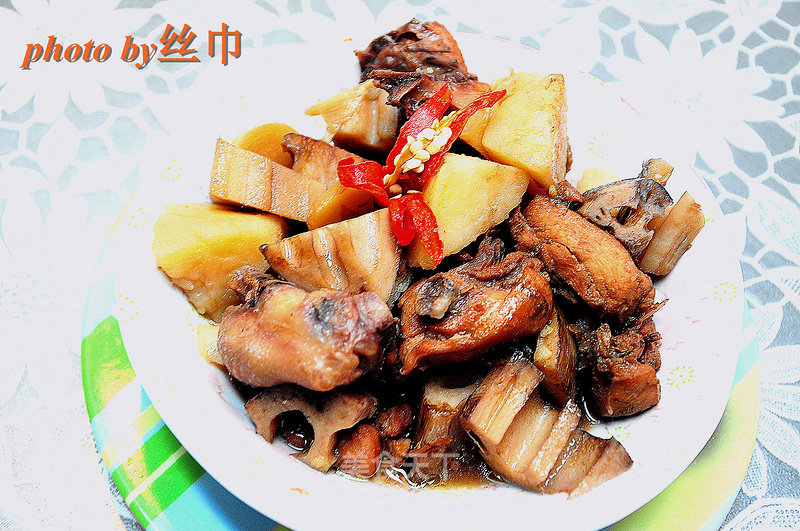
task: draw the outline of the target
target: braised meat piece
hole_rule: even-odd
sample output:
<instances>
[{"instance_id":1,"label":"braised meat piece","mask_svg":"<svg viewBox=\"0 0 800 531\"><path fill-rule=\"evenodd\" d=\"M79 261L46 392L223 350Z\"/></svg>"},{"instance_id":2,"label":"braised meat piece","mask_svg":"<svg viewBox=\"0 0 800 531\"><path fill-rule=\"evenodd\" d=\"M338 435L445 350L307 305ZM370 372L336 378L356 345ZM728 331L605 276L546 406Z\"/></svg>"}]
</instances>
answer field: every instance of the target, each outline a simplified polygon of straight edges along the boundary
<instances>
[{"instance_id":1,"label":"braised meat piece","mask_svg":"<svg viewBox=\"0 0 800 531\"><path fill-rule=\"evenodd\" d=\"M408 403L403 403L392 407L378 414L376 420L376 425L381 437L397 437L403 434L407 430L414 420L414 415L411 407Z\"/></svg>"},{"instance_id":2,"label":"braised meat piece","mask_svg":"<svg viewBox=\"0 0 800 531\"><path fill-rule=\"evenodd\" d=\"M501 240L487 236L482 242L473 260L448 272L438 273L413 285L400 299L399 306L402 310L401 327L404 340L398 353L403 365L400 373L407 374L418 366L444 362L460 362L472 359L492 346L537 333L548 322L553 310L552 293L540 262L527 253L514 252L505 256L504 245Z\"/></svg>"},{"instance_id":3,"label":"braised meat piece","mask_svg":"<svg viewBox=\"0 0 800 531\"><path fill-rule=\"evenodd\" d=\"M590 389L586 390L585 395L588 404L594 414L604 417L622 417L632 415L648 409L658 403L660 396L660 383L656 376L661 364L659 349L662 337L656 330L653 319L648 317L616 335L612 334L610 326L604 322L594 333L594 339L589 342L588 360L590 375Z\"/></svg>"},{"instance_id":4,"label":"braised meat piece","mask_svg":"<svg viewBox=\"0 0 800 531\"><path fill-rule=\"evenodd\" d=\"M385 349L392 341L396 326L390 310L380 297L370 292L354 295L341 291L323 289L309 293L289 283L259 272L250 266L235 272L232 286L245 303L229 307L223 315L218 334L218 349L226 367L235 378L252 386L264 387L286 382L296 383L310 389L324 391L349 383L373 369L380 363Z\"/></svg>"},{"instance_id":5,"label":"braised meat piece","mask_svg":"<svg viewBox=\"0 0 800 531\"><path fill-rule=\"evenodd\" d=\"M360 424L345 438L339 441L337 448L338 452L337 469L354 476L367 478L373 476L379 468L381 459L381 442L378 431L372 424Z\"/></svg>"},{"instance_id":6,"label":"braised meat piece","mask_svg":"<svg viewBox=\"0 0 800 531\"><path fill-rule=\"evenodd\" d=\"M435 22L421 22L414 18L410 22L393 31L374 39L365 50L356 52L361 68L361 82L372 78L376 85L390 93L387 103L402 108L408 118L419 105L428 99L447 82L453 92L453 105L459 109L489 90L489 86L478 81L475 75L469 73L457 43L445 27Z\"/></svg>"},{"instance_id":7,"label":"braised meat piece","mask_svg":"<svg viewBox=\"0 0 800 531\"><path fill-rule=\"evenodd\" d=\"M601 314L610 316L621 322L635 314L644 313L653 306L654 290L650 278L638 269L626 249L612 236L567 207L544 196L535 196L524 209L517 208L510 217L509 226L512 234L518 243L518 250L533 251L544 263L547 270L561 279L582 299Z\"/></svg>"}]
</instances>

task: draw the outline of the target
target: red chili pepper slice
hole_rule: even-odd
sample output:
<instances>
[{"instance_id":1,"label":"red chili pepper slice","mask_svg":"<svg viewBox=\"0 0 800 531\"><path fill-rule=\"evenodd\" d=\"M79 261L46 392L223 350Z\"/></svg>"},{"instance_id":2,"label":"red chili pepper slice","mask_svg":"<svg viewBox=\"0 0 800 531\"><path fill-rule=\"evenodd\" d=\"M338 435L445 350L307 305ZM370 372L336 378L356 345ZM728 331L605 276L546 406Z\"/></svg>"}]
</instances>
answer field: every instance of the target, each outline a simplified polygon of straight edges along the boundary
<instances>
[{"instance_id":1,"label":"red chili pepper slice","mask_svg":"<svg viewBox=\"0 0 800 531\"><path fill-rule=\"evenodd\" d=\"M406 210L403 205L403 196L391 198L388 206L391 226L396 238L401 246L406 246L410 244L416 234L416 230L412 219L406 215Z\"/></svg>"},{"instance_id":2,"label":"red chili pepper slice","mask_svg":"<svg viewBox=\"0 0 800 531\"><path fill-rule=\"evenodd\" d=\"M426 162L424 170L414 179L420 188L436 173L443 162L445 154L463 131L469 118L473 116L477 111L491 107L504 97L506 93L504 89L483 94L471 102L465 107L458 111L453 121L450 126L452 133L445 145Z\"/></svg>"},{"instance_id":3,"label":"red chili pepper slice","mask_svg":"<svg viewBox=\"0 0 800 531\"><path fill-rule=\"evenodd\" d=\"M436 266L443 260L443 245L438 233L438 226L435 216L423 199L421 194L415 193L389 199L384 182L384 177L393 173L395 169L395 159L405 146L409 136L416 138L419 133L441 118L452 103L452 93L448 84L444 84L436 94L419 107L402 128L384 167L372 160L356 164L352 157L340 161L337 166L337 173L340 183L345 186L365 191L373 195L381 206L388 206L392 229L401 247L409 245L417 235ZM449 127L452 133L444 146L429 158L420 174L407 172L404 176L414 188L420 190L439 169L446 153L463 130L468 120L479 110L491 107L506 95L506 90L487 93L479 97L458 112Z\"/></svg>"},{"instance_id":4,"label":"red chili pepper slice","mask_svg":"<svg viewBox=\"0 0 800 531\"><path fill-rule=\"evenodd\" d=\"M415 193L393 198L389 200L389 212L392 228L401 246L405 246L411 243L415 235L419 237L424 247L432 258L434 265L438 265L443 260L443 244L438 233L438 225L435 216L429 207L424 201L421 193Z\"/></svg>"},{"instance_id":5,"label":"red chili pepper slice","mask_svg":"<svg viewBox=\"0 0 800 531\"><path fill-rule=\"evenodd\" d=\"M387 206L388 202L388 195L385 189L383 180L385 173L384 168L376 162L372 161L367 161L356 164L352 157L340 160L337 166L337 175L340 183L344 186L368 192L373 195L378 203L382 206Z\"/></svg>"},{"instance_id":6,"label":"red chili pepper slice","mask_svg":"<svg viewBox=\"0 0 800 531\"><path fill-rule=\"evenodd\" d=\"M416 137L422 131L427 128L432 126L435 120L441 119L445 112L450 107L452 100L452 94L449 86L446 82L440 90L419 107L403 126L400 131L396 143L387 157L386 168L386 173L390 174L394 171L395 165L394 160L406 144L408 136Z\"/></svg>"}]
</instances>

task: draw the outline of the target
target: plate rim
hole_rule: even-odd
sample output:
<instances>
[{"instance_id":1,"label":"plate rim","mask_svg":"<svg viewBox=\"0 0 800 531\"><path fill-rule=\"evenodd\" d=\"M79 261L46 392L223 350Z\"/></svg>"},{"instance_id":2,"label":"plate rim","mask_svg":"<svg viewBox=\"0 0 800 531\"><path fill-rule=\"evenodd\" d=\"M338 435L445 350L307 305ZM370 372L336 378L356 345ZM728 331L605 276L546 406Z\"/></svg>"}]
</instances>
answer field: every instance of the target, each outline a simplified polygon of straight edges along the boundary
<instances>
[{"instance_id":1,"label":"plate rim","mask_svg":"<svg viewBox=\"0 0 800 531\"><path fill-rule=\"evenodd\" d=\"M284 517L283 515L277 516L277 513L264 511L260 508L258 503L254 504L250 502L253 500L248 501L248 497L241 495L237 490L234 485L228 484L231 482L222 480L228 476L223 474L212 473L207 465L205 460L198 458L198 462L200 462L202 466L224 486L244 502L272 518L287 522L290 525L303 527L303 522L294 522L291 517ZM191 449L194 445L193 442L184 440L183 434L179 433L175 433L176 436L192 455L195 455L195 451ZM142 385L151 397L154 403L158 408L158 398L153 396L150 388L154 384L146 385L149 380L142 378ZM717 422L722 415L725 405L727 402L727 394L725 398L721 403L721 408L719 408L719 416L716 416ZM708 440L716 426L716 423L708 426L708 433L704 440ZM693 456L685 462L685 466L682 466L675 476L676 478L695 457ZM138 375L137 364L134 360L137 356L131 356L131 363ZM740 271L738 271L739 275L736 279L738 281L737 285L741 288L743 284ZM639 506L642 505L651 499L670 483L667 483L655 494ZM718 212L719 208L716 202L715 202L710 205ZM468 39L470 38L463 35L459 35L459 43L461 43L461 39ZM120 328L124 341L125 337L123 327L121 326ZM165 418L165 422L169 426L171 430L173 429L169 421ZM486 39L486 36L478 35L474 38ZM112 239L120 237L120 232L111 237ZM628 514L638 508L638 506L633 508L625 514ZM731 371L731 382L733 378L733 368ZM611 522L603 523L605 525L613 523L616 519ZM620 518L624 517L624 514L618 517ZM698 176L698 179L705 184ZM735 369L735 362L732 364ZM535 50L530 50L538 54ZM738 315L742 315L740 311ZM162 413L160 409L158 413ZM702 449L702 445L698 450ZM515 43L509 43L513 45ZM146 157L146 154L142 155ZM222 478L218 477L222 475Z\"/></svg>"}]
</instances>

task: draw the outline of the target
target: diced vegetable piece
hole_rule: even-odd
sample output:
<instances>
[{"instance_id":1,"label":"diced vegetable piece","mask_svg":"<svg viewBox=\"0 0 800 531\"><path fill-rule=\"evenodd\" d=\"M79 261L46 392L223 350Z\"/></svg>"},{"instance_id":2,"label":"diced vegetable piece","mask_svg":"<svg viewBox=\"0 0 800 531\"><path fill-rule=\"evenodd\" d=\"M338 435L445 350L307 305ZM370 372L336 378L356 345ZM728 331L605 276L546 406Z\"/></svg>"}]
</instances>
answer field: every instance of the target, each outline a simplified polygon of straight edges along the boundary
<instances>
[{"instance_id":1,"label":"diced vegetable piece","mask_svg":"<svg viewBox=\"0 0 800 531\"><path fill-rule=\"evenodd\" d=\"M233 271L245 265L266 266L259 250L260 245L277 241L286 236L287 228L284 220L274 215L258 213L246 213L232 210L220 205L204 204L166 206L164 212L157 220L154 227L153 251L157 264L176 285L183 290L189 300L201 314L218 321L226 307L241 302L229 286Z\"/></svg>"},{"instance_id":2,"label":"diced vegetable piece","mask_svg":"<svg viewBox=\"0 0 800 531\"><path fill-rule=\"evenodd\" d=\"M578 426L580 415L578 407L574 401L570 401L561 410L555 423L550 430L540 449L532 460L525 476L525 485L535 486L541 484L547 477L550 471L554 466L560 454L567 444L573 431Z\"/></svg>"},{"instance_id":3,"label":"diced vegetable piece","mask_svg":"<svg viewBox=\"0 0 800 531\"><path fill-rule=\"evenodd\" d=\"M577 184L577 190L582 193L586 192L588 190L613 182L621 180L621 178L615 174L611 172L598 167L593 167L584 171L581 178Z\"/></svg>"},{"instance_id":4,"label":"diced vegetable piece","mask_svg":"<svg viewBox=\"0 0 800 531\"><path fill-rule=\"evenodd\" d=\"M218 138L215 154L210 185L210 195L214 201L250 207L300 221L305 221L310 213L311 206L324 190L322 183L281 165L261 155L245 150Z\"/></svg>"},{"instance_id":5,"label":"diced vegetable piece","mask_svg":"<svg viewBox=\"0 0 800 531\"><path fill-rule=\"evenodd\" d=\"M576 348L573 338L560 311L556 308L551 319L539 334L537 341L533 362L544 375L542 386L558 405L563 407L575 394L575 382Z\"/></svg>"},{"instance_id":6,"label":"diced vegetable piece","mask_svg":"<svg viewBox=\"0 0 800 531\"><path fill-rule=\"evenodd\" d=\"M628 453L615 438L606 439L598 438L580 428L576 428L540 490L549 494L564 492L571 498L581 495L597 485L620 474L630 468L632 461Z\"/></svg>"},{"instance_id":7,"label":"diced vegetable piece","mask_svg":"<svg viewBox=\"0 0 800 531\"><path fill-rule=\"evenodd\" d=\"M481 383L478 388L468 401L462 413L462 424L464 428L478 437L485 447L494 447L499 444L514 418L524 405L542 379L542 373L528 360L521 357L512 357L509 361L494 369Z\"/></svg>"},{"instance_id":8,"label":"diced vegetable piece","mask_svg":"<svg viewBox=\"0 0 800 531\"><path fill-rule=\"evenodd\" d=\"M522 170L513 167L463 155L447 153L439 170L426 185L423 191L423 199L435 216L438 226L438 233L444 247L444 257L453 254L461 250L489 229L505 220L512 209L520 203L528 183L528 177ZM409 261L411 265L431 269L435 264L417 236L409 248Z\"/></svg>"},{"instance_id":9,"label":"diced vegetable piece","mask_svg":"<svg viewBox=\"0 0 800 531\"><path fill-rule=\"evenodd\" d=\"M550 406L542 399L538 393L533 393L528 400L525 405L515 417L497 448L497 466L496 471L502 475L520 483L524 483L524 478L533 459L541 449L545 441L550 434L559 416L559 410Z\"/></svg>"},{"instance_id":10,"label":"diced vegetable piece","mask_svg":"<svg viewBox=\"0 0 800 531\"><path fill-rule=\"evenodd\" d=\"M530 176L529 191L547 191L565 177L568 153L568 146L566 116L567 112L566 92L563 75L553 74L543 77L536 74L514 73L492 86L492 90L505 89L509 91L503 100L490 109L477 113L469 122L461 138L491 160L524 169Z\"/></svg>"},{"instance_id":11,"label":"diced vegetable piece","mask_svg":"<svg viewBox=\"0 0 800 531\"><path fill-rule=\"evenodd\" d=\"M671 208L655 231L650 243L641 256L639 263L639 267L642 271L656 275L662 276L669 273L683 254L691 247L692 242L704 226L704 216L701 207L688 192L683 194L678 202Z\"/></svg>"},{"instance_id":12,"label":"diced vegetable piece","mask_svg":"<svg viewBox=\"0 0 800 531\"><path fill-rule=\"evenodd\" d=\"M443 471L446 472L446 456L458 451L466 444L471 444L459 420L459 415L465 405L468 398L477 387L477 381L465 384L461 382L458 387L448 387L443 377L426 382L420 407L419 418L413 446L413 450L421 477L412 479L425 481L440 479Z\"/></svg>"},{"instance_id":13,"label":"diced vegetable piece","mask_svg":"<svg viewBox=\"0 0 800 531\"><path fill-rule=\"evenodd\" d=\"M433 447L443 452L449 450L452 443L462 429L458 423L457 418L464 406L468 398L475 390L477 386L477 381L458 387L448 387L442 378L430 380L425 386L419 415L418 428L415 435L414 446L415 450L427 451Z\"/></svg>"},{"instance_id":14,"label":"diced vegetable piece","mask_svg":"<svg viewBox=\"0 0 800 531\"><path fill-rule=\"evenodd\" d=\"M373 291L385 300L393 302L407 286L406 269L402 253L391 230L387 209L378 211L286 238L267 247L264 253L272 268L283 277L308 291L324 288L336 289L356 293L363 291Z\"/></svg>"},{"instance_id":15,"label":"diced vegetable piece","mask_svg":"<svg viewBox=\"0 0 800 531\"><path fill-rule=\"evenodd\" d=\"M337 174L337 164L341 160L351 157L357 162L362 162L366 159L325 142L295 133L291 133L282 138L282 147L291 154L293 159L289 165L292 169L322 183L327 188L334 184L339 182Z\"/></svg>"},{"instance_id":16,"label":"diced vegetable piece","mask_svg":"<svg viewBox=\"0 0 800 531\"><path fill-rule=\"evenodd\" d=\"M644 162L639 177L652 179L658 182L663 186L665 186L674 169L672 165L660 158L653 158Z\"/></svg>"},{"instance_id":17,"label":"diced vegetable piece","mask_svg":"<svg viewBox=\"0 0 800 531\"><path fill-rule=\"evenodd\" d=\"M297 132L291 127L282 123L267 123L251 129L235 138L231 143L241 148L259 154L280 164L288 167L292 165L292 155L285 150L281 142L286 134Z\"/></svg>"},{"instance_id":18,"label":"diced vegetable piece","mask_svg":"<svg viewBox=\"0 0 800 531\"><path fill-rule=\"evenodd\" d=\"M560 411L548 405L535 390L508 427L500 443L495 445L483 438L480 439L482 454L493 471L510 481L527 488L547 493L567 493L572 497L578 496L627 470L632 464L630 457L620 443L614 439L601 439L590 434L578 427L579 416L576 404L572 400Z\"/></svg>"},{"instance_id":19,"label":"diced vegetable piece","mask_svg":"<svg viewBox=\"0 0 800 531\"><path fill-rule=\"evenodd\" d=\"M576 428L561 453L556 463L541 489L542 491L550 494L562 492L570 492L586 474L598 457L602 448L600 444L601 439L595 438L580 428Z\"/></svg>"},{"instance_id":20,"label":"diced vegetable piece","mask_svg":"<svg viewBox=\"0 0 800 531\"><path fill-rule=\"evenodd\" d=\"M257 433L270 442L274 439L281 415L294 411L301 412L313 429L313 441L310 447L303 452L292 455L318 471L327 472L336 460L335 449L339 431L350 428L365 418L370 417L376 410L378 400L364 393L334 391L321 395L315 395L296 385L280 385L268 388L246 403L245 408L256 426Z\"/></svg>"},{"instance_id":21,"label":"diced vegetable piece","mask_svg":"<svg viewBox=\"0 0 800 531\"><path fill-rule=\"evenodd\" d=\"M196 343L200 354L207 362L222 366L224 367L224 362L220 355L217 347L218 329L218 324L202 324L198 326Z\"/></svg>"},{"instance_id":22,"label":"diced vegetable piece","mask_svg":"<svg viewBox=\"0 0 800 531\"><path fill-rule=\"evenodd\" d=\"M630 468L632 461L623 447L615 439L601 439L593 436L578 427L580 416L575 400L570 400L559 410L546 402L536 388L542 376L526 357L515 355L487 375L464 407L461 419L462 426L476 438L482 455L493 471L510 481L527 488L549 493L564 492L576 497Z\"/></svg>"},{"instance_id":23,"label":"diced vegetable piece","mask_svg":"<svg viewBox=\"0 0 800 531\"><path fill-rule=\"evenodd\" d=\"M342 221L354 218L374 210L375 204L372 195L364 191L346 187L336 182L322 194L312 206L307 222L309 229L314 229Z\"/></svg>"},{"instance_id":24,"label":"diced vegetable piece","mask_svg":"<svg viewBox=\"0 0 800 531\"><path fill-rule=\"evenodd\" d=\"M283 141L283 146L292 153L294 158L292 169L321 182L326 189L312 205L307 221L308 228L312 229L356 217L374 210L374 202L371 195L367 192L345 187L338 182L337 165L340 160L351 157L357 162L363 162L364 159L327 143L297 134L287 134Z\"/></svg>"},{"instance_id":25,"label":"diced vegetable piece","mask_svg":"<svg viewBox=\"0 0 800 531\"><path fill-rule=\"evenodd\" d=\"M312 116L321 115L325 121L335 143L349 149L361 150L360 149L387 151L394 145L398 124L398 109L386 104L388 93L374 85L373 80L368 80L353 88L346 90L308 108L305 113Z\"/></svg>"},{"instance_id":26,"label":"diced vegetable piece","mask_svg":"<svg viewBox=\"0 0 800 531\"><path fill-rule=\"evenodd\" d=\"M612 438L607 440L599 457L579 483L570 491L569 498L575 498L591 490L598 485L615 477L632 466L632 460L630 456L623 446L616 439Z\"/></svg>"}]
</instances>

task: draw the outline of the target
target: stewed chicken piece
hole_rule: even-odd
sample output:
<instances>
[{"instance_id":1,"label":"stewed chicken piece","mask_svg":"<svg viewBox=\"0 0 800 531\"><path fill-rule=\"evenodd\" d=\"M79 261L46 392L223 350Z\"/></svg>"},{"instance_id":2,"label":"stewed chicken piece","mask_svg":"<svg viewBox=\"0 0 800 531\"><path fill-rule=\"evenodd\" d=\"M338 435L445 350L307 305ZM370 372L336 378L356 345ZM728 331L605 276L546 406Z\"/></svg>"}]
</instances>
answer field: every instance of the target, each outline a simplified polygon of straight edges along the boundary
<instances>
[{"instance_id":1,"label":"stewed chicken piece","mask_svg":"<svg viewBox=\"0 0 800 531\"><path fill-rule=\"evenodd\" d=\"M318 391L326 391L349 383L378 366L385 350L394 340L396 325L387 304L372 291L354 295L341 291L323 289L309 293L288 282L280 280L246 266L235 273L232 286L245 303L230 307L224 313L219 327L218 348L226 367L235 378L252 386L263 387L289 382Z\"/></svg>"},{"instance_id":2,"label":"stewed chicken piece","mask_svg":"<svg viewBox=\"0 0 800 531\"><path fill-rule=\"evenodd\" d=\"M542 329L550 319L553 311L553 298L546 274L542 272L542 263L528 253L515 252L505 255L504 243L499 239L486 236L473 260L448 272L438 273L413 285L400 299L399 305L402 309L401 325L404 341L400 346L399 357L403 364L401 372L407 374L418 366L444 362L459 362L473 359L490 347L534 334Z\"/></svg>"},{"instance_id":3,"label":"stewed chicken piece","mask_svg":"<svg viewBox=\"0 0 800 531\"><path fill-rule=\"evenodd\" d=\"M518 243L518 250L530 250L543 261L547 270L562 280L583 300L600 313L621 322L635 314L643 313L653 307L654 290L650 278L639 270L628 252L614 237L564 205L543 196L535 196L525 207L514 211L509 221L510 230Z\"/></svg>"}]
</instances>

